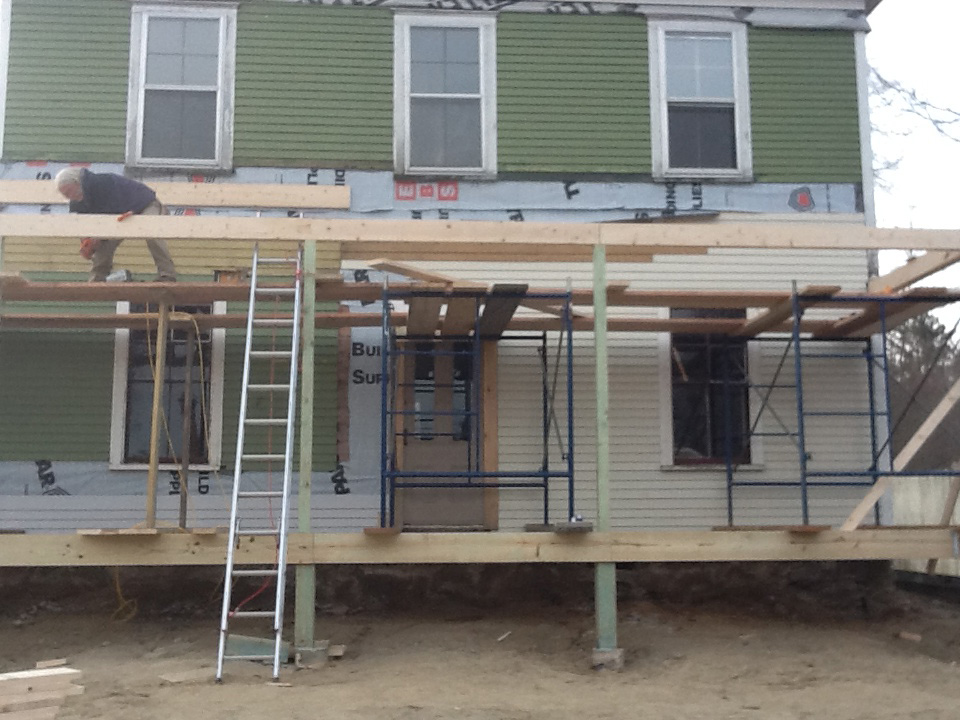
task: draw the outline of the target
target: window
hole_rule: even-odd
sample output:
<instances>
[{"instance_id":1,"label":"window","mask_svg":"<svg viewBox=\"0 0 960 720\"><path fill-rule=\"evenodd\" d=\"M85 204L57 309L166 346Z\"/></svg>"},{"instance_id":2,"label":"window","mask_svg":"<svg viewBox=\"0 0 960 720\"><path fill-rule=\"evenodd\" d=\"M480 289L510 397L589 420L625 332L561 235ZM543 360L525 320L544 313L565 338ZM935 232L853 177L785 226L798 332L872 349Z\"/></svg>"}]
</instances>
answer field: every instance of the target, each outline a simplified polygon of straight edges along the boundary
<instances>
[{"instance_id":1,"label":"window","mask_svg":"<svg viewBox=\"0 0 960 720\"><path fill-rule=\"evenodd\" d=\"M469 176L493 176L496 172L495 19L491 17L480 18L397 15L395 31L395 164L398 172L413 174L453 174Z\"/></svg>"},{"instance_id":2,"label":"window","mask_svg":"<svg viewBox=\"0 0 960 720\"><path fill-rule=\"evenodd\" d=\"M113 403L111 434L110 464L113 469L143 469L148 463L154 382L153 357L156 339L154 333L139 328L118 330L115 337ZM190 467L197 470L212 469L220 466L223 383L224 330L219 329L199 333L200 343L194 344L191 399ZM161 469L178 468L182 444L184 405L184 385L188 352L186 330L175 328L168 334L161 406L164 420L159 437ZM225 303L219 302L211 306L177 306L172 310L198 315L225 312ZM118 302L118 314L145 312L146 306Z\"/></svg>"},{"instance_id":3,"label":"window","mask_svg":"<svg viewBox=\"0 0 960 720\"><path fill-rule=\"evenodd\" d=\"M232 130L233 74L235 47L235 8L223 7L209 8L162 6L138 6L133 9L132 18L127 155L127 164L148 167L230 168L232 162Z\"/></svg>"},{"instance_id":4,"label":"window","mask_svg":"<svg viewBox=\"0 0 960 720\"><path fill-rule=\"evenodd\" d=\"M739 464L751 463L747 343L744 339L718 334L672 334L670 344L672 428L672 465L724 464L728 449L732 462ZM670 311L673 318L745 318L743 310L674 310Z\"/></svg>"},{"instance_id":5,"label":"window","mask_svg":"<svg viewBox=\"0 0 960 720\"><path fill-rule=\"evenodd\" d=\"M651 90L651 117L653 152L653 173L656 178L698 177L749 180L752 176L752 162L745 26L736 23L653 20L649 22Z\"/></svg>"}]
</instances>

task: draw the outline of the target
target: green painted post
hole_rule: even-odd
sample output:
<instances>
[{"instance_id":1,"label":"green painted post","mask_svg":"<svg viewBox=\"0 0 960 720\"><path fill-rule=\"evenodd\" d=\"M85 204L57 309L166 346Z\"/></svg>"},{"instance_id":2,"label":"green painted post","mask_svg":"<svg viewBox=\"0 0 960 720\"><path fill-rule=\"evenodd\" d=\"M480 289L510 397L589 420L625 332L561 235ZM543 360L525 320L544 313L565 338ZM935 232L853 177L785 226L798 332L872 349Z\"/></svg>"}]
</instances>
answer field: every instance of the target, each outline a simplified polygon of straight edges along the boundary
<instances>
[{"instance_id":1,"label":"green painted post","mask_svg":"<svg viewBox=\"0 0 960 720\"><path fill-rule=\"evenodd\" d=\"M300 440L298 506L298 532L311 532L311 476L313 461L314 375L315 344L316 282L317 248L315 239L309 239L304 243L302 321L302 343L300 393ZM315 616L316 570L314 565L296 565L294 645L298 648L313 649L315 642Z\"/></svg>"},{"instance_id":2,"label":"green painted post","mask_svg":"<svg viewBox=\"0 0 960 720\"><path fill-rule=\"evenodd\" d=\"M596 477L597 499L596 531L610 532L609 447L609 398L608 375L606 269L605 247L599 244L594 247L593 262L595 369L597 435L596 440ZM594 655L594 664L618 666L617 627L616 563L597 563L595 570L595 603L597 642Z\"/></svg>"}]
</instances>

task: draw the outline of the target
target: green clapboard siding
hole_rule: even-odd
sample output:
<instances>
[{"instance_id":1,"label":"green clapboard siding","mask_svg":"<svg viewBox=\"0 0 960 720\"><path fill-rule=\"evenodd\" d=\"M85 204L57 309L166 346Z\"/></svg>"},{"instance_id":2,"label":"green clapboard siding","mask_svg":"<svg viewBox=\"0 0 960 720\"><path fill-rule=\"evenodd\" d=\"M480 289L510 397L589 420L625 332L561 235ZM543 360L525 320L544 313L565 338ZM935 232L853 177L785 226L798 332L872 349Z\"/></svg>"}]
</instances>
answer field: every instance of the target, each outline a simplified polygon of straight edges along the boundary
<instances>
[{"instance_id":1,"label":"green clapboard siding","mask_svg":"<svg viewBox=\"0 0 960 720\"><path fill-rule=\"evenodd\" d=\"M0 461L62 460L107 462L109 455L114 338L112 332L47 332L6 330L0 336Z\"/></svg>"},{"instance_id":2,"label":"green clapboard siding","mask_svg":"<svg viewBox=\"0 0 960 720\"><path fill-rule=\"evenodd\" d=\"M4 160L37 160L122 162L124 157L130 25L130 4L115 0L13 0L11 22L7 109L4 148Z\"/></svg>"},{"instance_id":3,"label":"green clapboard siding","mask_svg":"<svg viewBox=\"0 0 960 720\"><path fill-rule=\"evenodd\" d=\"M241 5L238 14L234 161L238 165L333 166L392 169L393 121L393 13L383 9L269 4Z\"/></svg>"},{"instance_id":4,"label":"green clapboard siding","mask_svg":"<svg viewBox=\"0 0 960 720\"><path fill-rule=\"evenodd\" d=\"M644 18L623 16L585 17L512 13L499 16L497 34L498 100L498 167L501 172L649 173L651 165L647 31Z\"/></svg>"},{"instance_id":5,"label":"green clapboard siding","mask_svg":"<svg viewBox=\"0 0 960 720\"><path fill-rule=\"evenodd\" d=\"M749 56L751 95L751 114L755 177L758 182L860 182L861 173L854 37L850 32L817 30L751 29L749 33Z\"/></svg>"}]
</instances>

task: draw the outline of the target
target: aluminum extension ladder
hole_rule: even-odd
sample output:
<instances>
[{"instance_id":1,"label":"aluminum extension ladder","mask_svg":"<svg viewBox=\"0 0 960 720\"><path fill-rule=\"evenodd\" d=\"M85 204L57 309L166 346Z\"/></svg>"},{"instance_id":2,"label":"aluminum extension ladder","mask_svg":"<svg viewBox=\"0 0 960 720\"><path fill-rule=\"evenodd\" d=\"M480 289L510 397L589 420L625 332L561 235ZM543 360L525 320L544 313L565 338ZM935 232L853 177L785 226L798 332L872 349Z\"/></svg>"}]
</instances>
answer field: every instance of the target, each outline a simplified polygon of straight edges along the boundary
<instances>
[{"instance_id":1,"label":"aluminum extension ladder","mask_svg":"<svg viewBox=\"0 0 960 720\"><path fill-rule=\"evenodd\" d=\"M233 489L217 662L216 679L222 681L224 662L228 660L273 660L273 680L279 679L282 642L289 504L291 486L299 352L300 347L303 249L301 245L295 257L269 258L259 256L259 246L255 246L252 263L241 398L239 416ZM244 618L273 618L273 653L251 654L227 653L230 621ZM246 610L232 605L233 584L238 577L260 577L265 586L272 581L276 584L273 605L270 609ZM236 568L235 550L242 538L268 536L276 538L277 553L275 566ZM246 489L252 480L243 478L243 467L253 465L257 470L283 461L282 489ZM275 396L286 397L286 413L281 417L250 417L250 394L256 394L255 406L265 404L256 402L266 396L271 406ZM260 286L260 268L266 265L290 267L291 284ZM286 382L273 382L273 363L284 360L289 363L289 376ZM285 429L285 441L282 454L272 450L272 428ZM263 300L284 302L284 313L264 317ZM265 383L263 360L269 363L270 376ZM274 516L274 501L279 501L279 521ZM278 350L279 344L288 340L290 346ZM265 509L269 523L251 517L263 518ZM260 446L266 440L267 448Z\"/></svg>"}]
</instances>

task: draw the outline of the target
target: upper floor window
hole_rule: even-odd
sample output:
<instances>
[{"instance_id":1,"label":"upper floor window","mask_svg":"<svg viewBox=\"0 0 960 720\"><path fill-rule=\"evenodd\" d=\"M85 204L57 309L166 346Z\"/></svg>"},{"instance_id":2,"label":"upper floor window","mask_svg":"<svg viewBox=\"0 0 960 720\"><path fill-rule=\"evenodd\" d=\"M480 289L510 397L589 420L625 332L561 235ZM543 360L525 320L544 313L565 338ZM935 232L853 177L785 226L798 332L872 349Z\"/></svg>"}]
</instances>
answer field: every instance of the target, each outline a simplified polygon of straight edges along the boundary
<instances>
[{"instance_id":1,"label":"upper floor window","mask_svg":"<svg viewBox=\"0 0 960 720\"><path fill-rule=\"evenodd\" d=\"M395 29L395 165L398 172L413 174L451 174L473 176L492 176L496 173L495 18L482 18L397 15Z\"/></svg>"},{"instance_id":2,"label":"upper floor window","mask_svg":"<svg viewBox=\"0 0 960 720\"><path fill-rule=\"evenodd\" d=\"M735 23L673 20L653 20L649 22L653 161L654 178L677 178L681 177L747 179L752 178L752 164L746 30L744 25Z\"/></svg>"},{"instance_id":3,"label":"upper floor window","mask_svg":"<svg viewBox=\"0 0 960 720\"><path fill-rule=\"evenodd\" d=\"M155 167L230 168L232 163L233 72L235 52L235 7L135 6L132 13L132 27L128 108L127 161L129 165Z\"/></svg>"}]
</instances>

